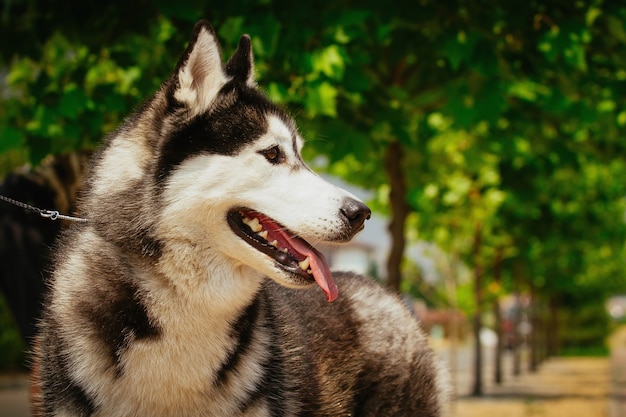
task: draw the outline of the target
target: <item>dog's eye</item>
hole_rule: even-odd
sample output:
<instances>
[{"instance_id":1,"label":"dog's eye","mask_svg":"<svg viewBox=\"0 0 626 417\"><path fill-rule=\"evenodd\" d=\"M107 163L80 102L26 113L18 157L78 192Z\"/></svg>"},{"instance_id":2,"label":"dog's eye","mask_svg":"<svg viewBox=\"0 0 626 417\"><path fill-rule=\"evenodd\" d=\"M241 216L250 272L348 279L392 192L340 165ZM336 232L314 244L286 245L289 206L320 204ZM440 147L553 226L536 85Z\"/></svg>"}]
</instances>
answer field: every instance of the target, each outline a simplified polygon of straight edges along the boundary
<instances>
[{"instance_id":1,"label":"dog's eye","mask_svg":"<svg viewBox=\"0 0 626 417\"><path fill-rule=\"evenodd\" d=\"M281 150L278 146L274 146L272 147L267 149L260 152L270 163L275 164L279 164L283 162L284 162L285 158Z\"/></svg>"}]
</instances>

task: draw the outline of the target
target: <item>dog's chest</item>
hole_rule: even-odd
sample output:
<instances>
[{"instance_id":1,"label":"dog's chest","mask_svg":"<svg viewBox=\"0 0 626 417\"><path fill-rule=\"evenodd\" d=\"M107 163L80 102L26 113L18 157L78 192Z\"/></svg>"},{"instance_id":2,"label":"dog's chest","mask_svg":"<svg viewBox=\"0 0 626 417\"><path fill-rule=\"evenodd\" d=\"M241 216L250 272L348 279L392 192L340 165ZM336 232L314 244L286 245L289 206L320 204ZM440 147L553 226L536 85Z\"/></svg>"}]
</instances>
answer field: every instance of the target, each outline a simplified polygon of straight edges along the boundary
<instances>
[{"instance_id":1,"label":"dog's chest","mask_svg":"<svg viewBox=\"0 0 626 417\"><path fill-rule=\"evenodd\" d=\"M260 333L253 335L244 352L237 352L239 345L236 329L231 321L205 314L196 308L194 315L186 314L190 310L186 307L184 311L178 311L163 315L162 332L156 340L139 340L130 344L120 359L120 374L115 378L105 377L98 392L101 400L106 401L102 408L107 410L103 416L207 416L211 415L246 416L268 416L267 405L261 400L242 408L262 377L266 341ZM227 369L234 356L238 357L236 367ZM171 323L166 317L176 317Z\"/></svg>"}]
</instances>

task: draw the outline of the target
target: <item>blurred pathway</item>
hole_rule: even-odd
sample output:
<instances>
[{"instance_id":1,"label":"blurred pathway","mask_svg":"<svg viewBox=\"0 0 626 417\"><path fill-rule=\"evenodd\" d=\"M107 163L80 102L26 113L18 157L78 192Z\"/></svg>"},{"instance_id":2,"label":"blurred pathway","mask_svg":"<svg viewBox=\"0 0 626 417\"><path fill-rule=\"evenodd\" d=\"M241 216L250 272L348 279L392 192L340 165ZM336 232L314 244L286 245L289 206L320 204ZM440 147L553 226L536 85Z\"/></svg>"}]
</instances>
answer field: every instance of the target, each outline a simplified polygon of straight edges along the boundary
<instances>
[{"instance_id":1,"label":"blurred pathway","mask_svg":"<svg viewBox=\"0 0 626 417\"><path fill-rule=\"evenodd\" d=\"M610 413L611 385L608 358L553 358L544 363L537 372L524 374L517 377L510 377L500 386L491 385L486 389L484 398L460 397L455 405L453 416L458 417L492 416L521 417L539 416L544 417L619 417L620 415Z\"/></svg>"},{"instance_id":2,"label":"blurred pathway","mask_svg":"<svg viewBox=\"0 0 626 417\"><path fill-rule=\"evenodd\" d=\"M30 414L28 399L28 377L24 374L4 374L0 376L0 417L28 417Z\"/></svg>"},{"instance_id":3,"label":"blurred pathway","mask_svg":"<svg viewBox=\"0 0 626 417\"><path fill-rule=\"evenodd\" d=\"M537 372L531 373L524 367L520 376L512 376L512 358L510 354L505 355L503 366L503 383L497 386L493 381L493 349L486 347L484 353L483 396L479 398L471 397L472 385L472 349L466 346L457 351L456 374L457 399L453 405L451 417L626 417L626 350L615 349L611 358L553 358L544 362ZM445 350L439 350L440 354L445 360L449 360L450 354ZM522 363L527 363L525 358Z\"/></svg>"}]
</instances>

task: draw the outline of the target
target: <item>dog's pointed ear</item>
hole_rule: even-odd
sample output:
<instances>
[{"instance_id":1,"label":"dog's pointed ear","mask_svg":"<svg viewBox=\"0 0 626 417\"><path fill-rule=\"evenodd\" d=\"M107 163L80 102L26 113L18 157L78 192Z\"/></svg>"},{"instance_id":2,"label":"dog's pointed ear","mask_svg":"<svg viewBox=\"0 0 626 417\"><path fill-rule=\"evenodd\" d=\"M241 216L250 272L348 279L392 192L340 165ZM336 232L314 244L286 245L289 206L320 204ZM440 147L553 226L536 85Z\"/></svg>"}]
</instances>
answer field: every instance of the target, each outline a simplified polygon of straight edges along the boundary
<instances>
[{"instance_id":1,"label":"dog's pointed ear","mask_svg":"<svg viewBox=\"0 0 626 417\"><path fill-rule=\"evenodd\" d=\"M238 81L248 85L252 87L256 86L254 70L254 63L251 39L249 35L244 34L240 38L237 49L225 66L227 75Z\"/></svg>"},{"instance_id":2,"label":"dog's pointed ear","mask_svg":"<svg viewBox=\"0 0 626 417\"><path fill-rule=\"evenodd\" d=\"M223 67L221 53L216 34L211 26L205 21L200 21L195 25L191 39L187 48L176 67L176 87L174 93L174 98L187 107L194 113L199 113L207 109L227 80Z\"/></svg>"}]
</instances>

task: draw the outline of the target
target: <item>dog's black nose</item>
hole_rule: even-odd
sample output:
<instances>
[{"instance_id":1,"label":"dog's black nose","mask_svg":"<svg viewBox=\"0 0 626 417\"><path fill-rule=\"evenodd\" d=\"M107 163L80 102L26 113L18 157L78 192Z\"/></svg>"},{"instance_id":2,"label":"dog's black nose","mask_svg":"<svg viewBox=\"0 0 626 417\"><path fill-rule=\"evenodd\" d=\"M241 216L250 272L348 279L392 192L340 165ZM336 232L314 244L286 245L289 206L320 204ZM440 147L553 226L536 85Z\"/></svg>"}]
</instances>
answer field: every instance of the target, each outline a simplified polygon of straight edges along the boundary
<instances>
[{"instance_id":1,"label":"dog's black nose","mask_svg":"<svg viewBox=\"0 0 626 417\"><path fill-rule=\"evenodd\" d=\"M341 213L345 216L351 228L353 233L355 234L360 231L363 227L365 220L369 219L371 215L371 211L368 206L361 202L356 200L351 199L347 199L341 209Z\"/></svg>"}]
</instances>

